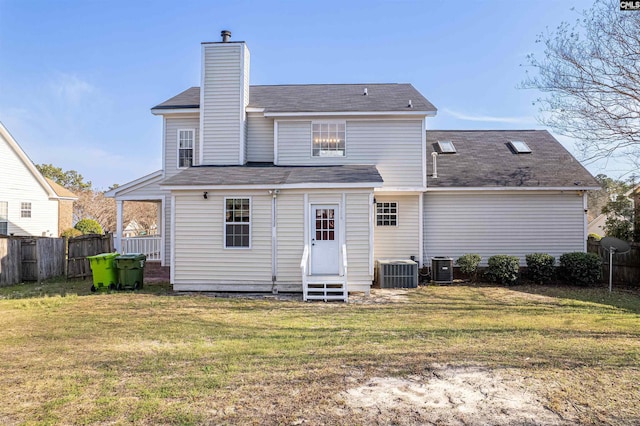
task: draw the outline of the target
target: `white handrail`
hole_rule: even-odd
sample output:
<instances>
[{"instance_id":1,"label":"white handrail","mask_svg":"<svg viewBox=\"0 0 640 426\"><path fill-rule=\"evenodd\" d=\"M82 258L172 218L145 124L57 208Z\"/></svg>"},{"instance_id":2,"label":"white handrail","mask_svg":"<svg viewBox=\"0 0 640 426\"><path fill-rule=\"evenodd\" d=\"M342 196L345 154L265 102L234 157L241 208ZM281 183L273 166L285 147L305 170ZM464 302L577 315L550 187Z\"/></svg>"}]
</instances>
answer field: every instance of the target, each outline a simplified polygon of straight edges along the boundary
<instances>
[{"instance_id":1,"label":"white handrail","mask_svg":"<svg viewBox=\"0 0 640 426\"><path fill-rule=\"evenodd\" d=\"M302 278L303 292L303 300L307 302L307 295L308 291L307 284L308 267L309 251L309 246L305 244L304 248L300 266Z\"/></svg>"},{"instance_id":2,"label":"white handrail","mask_svg":"<svg viewBox=\"0 0 640 426\"><path fill-rule=\"evenodd\" d=\"M346 276L347 274L347 253L346 244L342 244L342 257L343 275Z\"/></svg>"},{"instance_id":3,"label":"white handrail","mask_svg":"<svg viewBox=\"0 0 640 426\"><path fill-rule=\"evenodd\" d=\"M348 300L348 290L347 286L348 278L348 270L347 255L347 251L346 244L342 244L342 264L343 268L344 284L344 301L347 302Z\"/></svg>"}]
</instances>

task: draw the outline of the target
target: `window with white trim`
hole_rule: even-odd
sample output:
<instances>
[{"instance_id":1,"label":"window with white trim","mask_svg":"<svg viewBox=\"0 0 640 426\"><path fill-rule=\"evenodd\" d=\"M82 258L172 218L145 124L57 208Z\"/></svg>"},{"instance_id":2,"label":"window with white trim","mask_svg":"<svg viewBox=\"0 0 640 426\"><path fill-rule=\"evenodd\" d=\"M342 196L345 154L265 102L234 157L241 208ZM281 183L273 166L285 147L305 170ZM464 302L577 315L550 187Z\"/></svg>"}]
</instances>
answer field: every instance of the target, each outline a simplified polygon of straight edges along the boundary
<instances>
[{"instance_id":1,"label":"window with white trim","mask_svg":"<svg viewBox=\"0 0 640 426\"><path fill-rule=\"evenodd\" d=\"M0 201L0 235L7 235L8 233L8 202L4 201Z\"/></svg>"},{"instance_id":2,"label":"window with white trim","mask_svg":"<svg viewBox=\"0 0 640 426\"><path fill-rule=\"evenodd\" d=\"M346 126L345 122L312 122L312 155L315 157L338 157L345 156L346 136Z\"/></svg>"},{"instance_id":3,"label":"window with white trim","mask_svg":"<svg viewBox=\"0 0 640 426\"><path fill-rule=\"evenodd\" d=\"M32 216L32 207L31 202L21 202L21 218L31 218Z\"/></svg>"},{"instance_id":4,"label":"window with white trim","mask_svg":"<svg viewBox=\"0 0 640 426\"><path fill-rule=\"evenodd\" d=\"M179 129L177 133L178 135L178 168L184 168L189 167L193 165L194 151L194 145L195 133L194 129Z\"/></svg>"},{"instance_id":5,"label":"window with white trim","mask_svg":"<svg viewBox=\"0 0 640 426\"><path fill-rule=\"evenodd\" d=\"M251 232L251 200L248 198L225 198L225 248L250 248Z\"/></svg>"},{"instance_id":6,"label":"window with white trim","mask_svg":"<svg viewBox=\"0 0 640 426\"><path fill-rule=\"evenodd\" d=\"M398 202L376 202L376 226L398 226Z\"/></svg>"}]
</instances>

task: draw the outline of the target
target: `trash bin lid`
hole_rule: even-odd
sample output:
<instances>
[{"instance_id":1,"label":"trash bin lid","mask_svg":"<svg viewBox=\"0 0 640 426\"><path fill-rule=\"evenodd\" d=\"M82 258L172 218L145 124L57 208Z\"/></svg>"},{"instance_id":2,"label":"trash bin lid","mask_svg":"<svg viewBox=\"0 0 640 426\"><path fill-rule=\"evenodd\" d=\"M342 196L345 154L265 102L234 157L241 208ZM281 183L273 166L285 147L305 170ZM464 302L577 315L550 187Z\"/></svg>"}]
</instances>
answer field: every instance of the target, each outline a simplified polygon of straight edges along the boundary
<instances>
[{"instance_id":1,"label":"trash bin lid","mask_svg":"<svg viewBox=\"0 0 640 426\"><path fill-rule=\"evenodd\" d=\"M87 259L102 259L106 260L111 259L118 257L118 253L104 253L100 254L92 256L87 256Z\"/></svg>"},{"instance_id":2,"label":"trash bin lid","mask_svg":"<svg viewBox=\"0 0 640 426\"><path fill-rule=\"evenodd\" d=\"M146 255L141 253L127 253L125 254L119 255L118 259L127 260L146 260Z\"/></svg>"}]
</instances>

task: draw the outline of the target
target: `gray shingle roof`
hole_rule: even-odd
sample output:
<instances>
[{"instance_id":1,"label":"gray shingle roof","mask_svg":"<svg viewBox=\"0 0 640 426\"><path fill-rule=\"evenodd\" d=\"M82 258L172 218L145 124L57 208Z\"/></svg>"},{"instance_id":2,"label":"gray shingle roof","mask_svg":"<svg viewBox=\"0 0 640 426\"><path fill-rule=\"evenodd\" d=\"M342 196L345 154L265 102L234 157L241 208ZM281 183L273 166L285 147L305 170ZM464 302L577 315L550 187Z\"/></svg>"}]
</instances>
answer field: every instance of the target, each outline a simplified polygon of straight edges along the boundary
<instances>
[{"instance_id":1,"label":"gray shingle roof","mask_svg":"<svg viewBox=\"0 0 640 426\"><path fill-rule=\"evenodd\" d=\"M430 112L435 112L436 108L419 92L410 84L314 84L310 85L294 85L250 86L250 96L249 107L264 108L266 112L409 112L413 111ZM200 100L200 87L192 87L170 99L152 108L154 109L193 108L198 108ZM368 94L363 96L365 87ZM407 107L411 100L412 108Z\"/></svg>"},{"instance_id":2,"label":"gray shingle roof","mask_svg":"<svg viewBox=\"0 0 640 426\"><path fill-rule=\"evenodd\" d=\"M189 168L176 175L164 180L160 185L173 186L232 185L275 185L298 184L311 184L315 183L332 184L383 183L382 178L374 165L311 166L278 166L259 164L249 164L245 166L197 166Z\"/></svg>"},{"instance_id":3,"label":"gray shingle roof","mask_svg":"<svg viewBox=\"0 0 640 426\"><path fill-rule=\"evenodd\" d=\"M428 130L427 135L427 159L428 187L448 188L465 187L598 187L598 184L590 173L546 130L483 131L446 131ZM452 141L456 148L457 154L440 154L437 159L437 178L432 178L432 152L437 151L437 141ZM524 141L531 149L531 154L515 154L508 145L508 141Z\"/></svg>"}]
</instances>

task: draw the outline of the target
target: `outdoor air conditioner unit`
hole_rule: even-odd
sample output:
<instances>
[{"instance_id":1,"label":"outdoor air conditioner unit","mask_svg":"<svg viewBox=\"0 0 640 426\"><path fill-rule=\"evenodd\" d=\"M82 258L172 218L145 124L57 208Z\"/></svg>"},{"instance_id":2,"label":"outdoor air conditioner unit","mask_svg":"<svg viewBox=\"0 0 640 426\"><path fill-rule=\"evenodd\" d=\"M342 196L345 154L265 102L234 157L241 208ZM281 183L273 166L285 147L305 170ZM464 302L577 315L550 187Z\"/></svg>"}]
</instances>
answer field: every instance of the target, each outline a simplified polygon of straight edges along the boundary
<instances>
[{"instance_id":1,"label":"outdoor air conditioner unit","mask_svg":"<svg viewBox=\"0 0 640 426\"><path fill-rule=\"evenodd\" d=\"M410 260L378 260L376 267L376 280L380 287L381 288L416 288L418 285L418 266L417 262Z\"/></svg>"}]
</instances>

